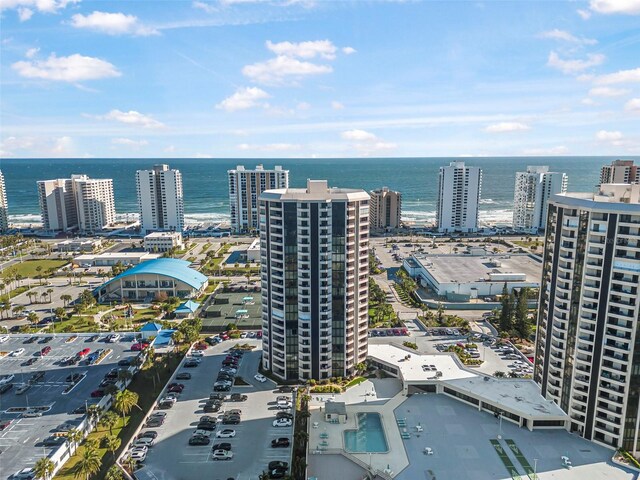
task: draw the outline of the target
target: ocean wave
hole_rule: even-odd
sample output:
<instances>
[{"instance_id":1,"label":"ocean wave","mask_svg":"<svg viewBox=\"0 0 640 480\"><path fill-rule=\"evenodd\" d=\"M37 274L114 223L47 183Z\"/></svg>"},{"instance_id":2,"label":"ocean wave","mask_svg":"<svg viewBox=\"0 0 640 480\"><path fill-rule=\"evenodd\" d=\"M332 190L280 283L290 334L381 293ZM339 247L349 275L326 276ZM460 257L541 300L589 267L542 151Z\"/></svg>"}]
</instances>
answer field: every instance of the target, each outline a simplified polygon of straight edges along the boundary
<instances>
[{"instance_id":1,"label":"ocean wave","mask_svg":"<svg viewBox=\"0 0 640 480\"><path fill-rule=\"evenodd\" d=\"M490 198L483 198L479 200L479 204L496 204L497 202Z\"/></svg>"},{"instance_id":2,"label":"ocean wave","mask_svg":"<svg viewBox=\"0 0 640 480\"><path fill-rule=\"evenodd\" d=\"M17 214L15 215L8 215L8 219L9 223L41 223L41 214Z\"/></svg>"},{"instance_id":3,"label":"ocean wave","mask_svg":"<svg viewBox=\"0 0 640 480\"><path fill-rule=\"evenodd\" d=\"M479 222L483 224L503 223L507 223L511 224L513 219L513 210L509 209L497 209L495 210L480 210L479 215Z\"/></svg>"}]
</instances>

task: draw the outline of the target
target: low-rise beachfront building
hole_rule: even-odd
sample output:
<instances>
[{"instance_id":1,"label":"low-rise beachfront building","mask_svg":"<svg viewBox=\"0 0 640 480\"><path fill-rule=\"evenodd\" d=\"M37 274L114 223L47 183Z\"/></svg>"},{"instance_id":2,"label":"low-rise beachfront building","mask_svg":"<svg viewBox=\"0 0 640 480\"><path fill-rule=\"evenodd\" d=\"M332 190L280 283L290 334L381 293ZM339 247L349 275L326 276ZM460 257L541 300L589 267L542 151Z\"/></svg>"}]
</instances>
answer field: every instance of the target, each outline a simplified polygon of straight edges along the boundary
<instances>
[{"instance_id":1,"label":"low-rise beachfront building","mask_svg":"<svg viewBox=\"0 0 640 480\"><path fill-rule=\"evenodd\" d=\"M143 243L145 251L154 253L170 251L175 248L179 249L183 248L183 238L181 232L153 232L144 237Z\"/></svg>"}]
</instances>

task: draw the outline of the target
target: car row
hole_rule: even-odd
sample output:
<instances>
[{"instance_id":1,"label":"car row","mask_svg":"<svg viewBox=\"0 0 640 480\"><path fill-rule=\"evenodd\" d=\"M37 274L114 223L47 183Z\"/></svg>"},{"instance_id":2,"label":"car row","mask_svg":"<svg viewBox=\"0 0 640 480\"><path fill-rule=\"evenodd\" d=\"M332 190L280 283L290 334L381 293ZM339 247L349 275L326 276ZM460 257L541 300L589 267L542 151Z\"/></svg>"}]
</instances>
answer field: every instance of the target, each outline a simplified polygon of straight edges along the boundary
<instances>
[{"instance_id":1,"label":"car row","mask_svg":"<svg viewBox=\"0 0 640 480\"><path fill-rule=\"evenodd\" d=\"M369 331L369 336L374 337L397 336L409 336L408 329L404 328L391 328L389 329L377 329Z\"/></svg>"}]
</instances>

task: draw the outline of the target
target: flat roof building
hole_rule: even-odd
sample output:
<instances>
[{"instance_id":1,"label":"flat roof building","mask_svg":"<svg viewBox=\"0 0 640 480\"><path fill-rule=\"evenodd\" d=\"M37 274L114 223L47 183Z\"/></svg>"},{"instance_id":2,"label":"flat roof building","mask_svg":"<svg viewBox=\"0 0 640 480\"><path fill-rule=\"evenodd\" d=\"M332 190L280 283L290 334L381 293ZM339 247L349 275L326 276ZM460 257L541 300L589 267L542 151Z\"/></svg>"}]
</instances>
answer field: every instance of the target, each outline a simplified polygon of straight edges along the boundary
<instances>
[{"instance_id":1,"label":"flat roof building","mask_svg":"<svg viewBox=\"0 0 640 480\"><path fill-rule=\"evenodd\" d=\"M399 192L391 190L387 187L371 191L370 194L371 198L370 203L370 229L398 229L401 225L401 216L402 194Z\"/></svg>"},{"instance_id":2,"label":"flat roof building","mask_svg":"<svg viewBox=\"0 0 640 480\"><path fill-rule=\"evenodd\" d=\"M369 348L369 361L386 372L402 380L404 389L407 394L426 393L444 394L475 407L482 411L489 411L530 430L550 428L568 428L568 416L558 405L542 396L539 386L533 380L521 379L497 378L476 372L462 366L454 354L418 354L392 345L372 344Z\"/></svg>"},{"instance_id":3,"label":"flat roof building","mask_svg":"<svg viewBox=\"0 0 640 480\"><path fill-rule=\"evenodd\" d=\"M70 239L66 240L56 243L56 250L59 252L75 252L79 251L86 252L91 252L102 245L102 241L99 239L88 239L79 238L75 239Z\"/></svg>"},{"instance_id":4,"label":"flat roof building","mask_svg":"<svg viewBox=\"0 0 640 480\"><path fill-rule=\"evenodd\" d=\"M182 177L180 170L171 169L165 164L157 164L150 170L137 170L136 175L136 184L141 230L143 234L156 231L169 231L182 232L184 228L184 207Z\"/></svg>"},{"instance_id":5,"label":"flat roof building","mask_svg":"<svg viewBox=\"0 0 640 480\"><path fill-rule=\"evenodd\" d=\"M144 249L149 252L165 252L170 251L175 248L180 249L184 246L182 235L180 232L154 232L145 236L143 240Z\"/></svg>"},{"instance_id":6,"label":"flat roof building","mask_svg":"<svg viewBox=\"0 0 640 480\"><path fill-rule=\"evenodd\" d=\"M542 264L527 254L494 254L473 249L471 254L445 254L441 255L423 254L415 254L404 259L403 265L411 277L419 281L421 285L431 288L435 294L446 297L452 301L463 301L468 299L501 294L505 283L509 291L515 288L539 288Z\"/></svg>"},{"instance_id":7,"label":"flat roof building","mask_svg":"<svg viewBox=\"0 0 640 480\"><path fill-rule=\"evenodd\" d=\"M160 257L159 254L144 252L105 252L107 253L95 254L86 254L77 256L73 260L73 264L82 267L107 266L111 266L119 264L126 266L139 264L150 260L154 260Z\"/></svg>"},{"instance_id":8,"label":"flat roof building","mask_svg":"<svg viewBox=\"0 0 640 480\"><path fill-rule=\"evenodd\" d=\"M640 183L640 167L634 164L634 160L614 160L610 165L606 165L601 167L600 185L607 184L625 184Z\"/></svg>"},{"instance_id":9,"label":"flat roof building","mask_svg":"<svg viewBox=\"0 0 640 480\"><path fill-rule=\"evenodd\" d=\"M274 189L289 188L289 171L284 169L280 166L276 166L272 169L266 169L260 164L252 170L247 170L243 165L238 165L236 169L228 170L230 217L231 228L235 232L257 231L259 227L259 214L258 199L263 191Z\"/></svg>"},{"instance_id":10,"label":"flat roof building","mask_svg":"<svg viewBox=\"0 0 640 480\"><path fill-rule=\"evenodd\" d=\"M127 270L94 290L94 294L100 302L122 301L127 302L133 301L150 302L154 300L158 294L163 293L170 297L176 297L184 299L195 298L205 291L209 279L194 269L189 268L190 262L175 259L159 258L154 260L143 262Z\"/></svg>"},{"instance_id":11,"label":"flat roof building","mask_svg":"<svg viewBox=\"0 0 640 480\"><path fill-rule=\"evenodd\" d=\"M438 231L442 233L463 232L477 232L478 224L479 204L481 196L482 170L478 167L466 166L464 162L450 162L449 166L440 167L439 176L439 185L436 215Z\"/></svg>"},{"instance_id":12,"label":"flat roof building","mask_svg":"<svg viewBox=\"0 0 640 480\"><path fill-rule=\"evenodd\" d=\"M514 199L513 228L526 231L528 233L536 233L544 230L546 223L548 201L552 195L566 192L568 181L567 174L559 172L550 172L548 166L528 166L526 172L516 172Z\"/></svg>"}]
</instances>

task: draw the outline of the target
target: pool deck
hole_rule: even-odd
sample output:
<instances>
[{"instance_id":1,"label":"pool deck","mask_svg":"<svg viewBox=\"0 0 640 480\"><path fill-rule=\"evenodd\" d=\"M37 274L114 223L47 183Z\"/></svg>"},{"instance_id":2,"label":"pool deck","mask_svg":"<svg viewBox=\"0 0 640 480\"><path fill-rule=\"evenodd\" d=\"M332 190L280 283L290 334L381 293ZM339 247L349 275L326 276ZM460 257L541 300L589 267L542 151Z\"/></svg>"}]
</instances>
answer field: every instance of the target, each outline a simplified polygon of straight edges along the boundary
<instances>
[{"instance_id":1,"label":"pool deck","mask_svg":"<svg viewBox=\"0 0 640 480\"><path fill-rule=\"evenodd\" d=\"M401 383L394 379L385 379L381 380L368 380L340 395L326 395L312 394L310 425L317 423L319 427L310 429L309 446L311 455L334 454L345 449L343 431L357 429L356 413L378 413L381 419L389 451L385 453L348 453L347 457L353 457L361 465L369 466L374 470L384 471L388 466L392 472L400 472L410 464L404 448L394 411L406 398L401 392ZM324 400L328 398L333 398L337 401L345 401L347 411L347 422L343 424L334 424L324 421ZM330 478L325 476L314 475L320 478ZM322 448L323 441L327 444Z\"/></svg>"}]
</instances>

